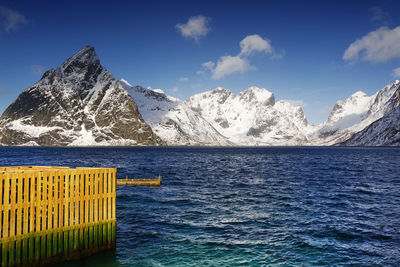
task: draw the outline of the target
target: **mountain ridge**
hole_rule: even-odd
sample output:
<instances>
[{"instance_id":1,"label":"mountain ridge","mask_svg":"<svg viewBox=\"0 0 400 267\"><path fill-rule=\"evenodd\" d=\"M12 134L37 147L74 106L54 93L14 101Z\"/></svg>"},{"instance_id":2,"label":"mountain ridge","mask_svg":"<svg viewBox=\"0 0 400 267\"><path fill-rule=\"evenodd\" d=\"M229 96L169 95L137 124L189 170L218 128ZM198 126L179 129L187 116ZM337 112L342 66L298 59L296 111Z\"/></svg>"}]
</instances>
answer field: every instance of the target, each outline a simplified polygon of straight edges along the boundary
<instances>
[{"instance_id":1,"label":"mountain ridge","mask_svg":"<svg viewBox=\"0 0 400 267\"><path fill-rule=\"evenodd\" d=\"M45 145L49 146L56 145L64 146L69 145L75 146L90 145L98 146L107 145L154 145L163 144L162 140L152 132L151 128L144 122L133 100L120 83L101 64L93 46L86 46L74 55L63 62L59 67L46 71L38 82L22 92L17 98L4 112L0 118L0 143L8 145Z\"/></svg>"},{"instance_id":2,"label":"mountain ridge","mask_svg":"<svg viewBox=\"0 0 400 267\"><path fill-rule=\"evenodd\" d=\"M160 89L155 89L133 86L124 79L118 80L105 68L100 64L100 59L92 46L86 46L75 54L67 59L58 67L46 71L40 80L22 92L0 117L0 143L4 145L112 146L139 145L174 145L245 146L361 145L400 145L397 140L400 98L400 81L395 81L369 96L359 90L346 99L337 101L326 121L318 125L310 125L301 107L297 106L286 100L276 100L274 94L265 88L251 86L236 94L222 87L196 94L183 101L168 95Z\"/></svg>"}]
</instances>

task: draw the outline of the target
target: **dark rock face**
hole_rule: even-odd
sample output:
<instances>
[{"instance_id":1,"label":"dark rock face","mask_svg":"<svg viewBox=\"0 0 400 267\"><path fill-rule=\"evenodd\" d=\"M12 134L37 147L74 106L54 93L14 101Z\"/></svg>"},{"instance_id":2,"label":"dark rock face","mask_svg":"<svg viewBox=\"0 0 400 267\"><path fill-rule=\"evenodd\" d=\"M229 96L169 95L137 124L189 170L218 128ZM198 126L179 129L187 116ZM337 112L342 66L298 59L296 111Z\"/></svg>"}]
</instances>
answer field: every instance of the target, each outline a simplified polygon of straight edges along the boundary
<instances>
[{"instance_id":1,"label":"dark rock face","mask_svg":"<svg viewBox=\"0 0 400 267\"><path fill-rule=\"evenodd\" d=\"M377 120L361 131L354 134L351 138L340 144L340 145L353 146L400 146L400 86L388 101L387 110L386 114L381 118Z\"/></svg>"},{"instance_id":2,"label":"dark rock face","mask_svg":"<svg viewBox=\"0 0 400 267\"><path fill-rule=\"evenodd\" d=\"M124 88L101 64L93 47L87 46L63 63L60 67L46 71L41 80L20 94L16 100L8 107L0 118L0 143L7 145L19 145L28 144L32 145L61 146L69 145L82 146L113 145L159 145L164 143L160 139L143 120L133 99Z\"/></svg>"}]
</instances>

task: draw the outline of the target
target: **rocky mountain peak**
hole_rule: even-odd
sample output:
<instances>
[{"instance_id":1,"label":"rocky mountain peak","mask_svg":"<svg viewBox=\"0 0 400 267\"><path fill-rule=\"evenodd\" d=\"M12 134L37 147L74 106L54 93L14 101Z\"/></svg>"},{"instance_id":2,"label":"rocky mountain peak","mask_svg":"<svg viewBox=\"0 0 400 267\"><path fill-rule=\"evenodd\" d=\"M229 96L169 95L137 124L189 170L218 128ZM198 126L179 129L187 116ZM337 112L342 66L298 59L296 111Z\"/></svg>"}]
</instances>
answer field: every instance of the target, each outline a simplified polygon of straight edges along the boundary
<instances>
[{"instance_id":1,"label":"rocky mountain peak","mask_svg":"<svg viewBox=\"0 0 400 267\"><path fill-rule=\"evenodd\" d=\"M72 79L71 82L77 83L82 81L91 82L95 82L98 75L104 70L100 63L100 60L97 55L94 48L91 46L86 46L74 55L62 63L58 70L59 70L63 78L67 78ZM82 84L83 87L87 87L87 84Z\"/></svg>"},{"instance_id":2,"label":"rocky mountain peak","mask_svg":"<svg viewBox=\"0 0 400 267\"><path fill-rule=\"evenodd\" d=\"M350 98L357 98L364 97L368 97L368 95L361 91L359 91L355 92L353 95L352 94Z\"/></svg>"},{"instance_id":3,"label":"rocky mountain peak","mask_svg":"<svg viewBox=\"0 0 400 267\"><path fill-rule=\"evenodd\" d=\"M274 106L275 102L274 94L264 88L260 88L256 86L251 86L244 91L238 94L238 97L243 101L249 102L252 103L257 102L262 104L263 105L269 105Z\"/></svg>"},{"instance_id":4,"label":"rocky mountain peak","mask_svg":"<svg viewBox=\"0 0 400 267\"><path fill-rule=\"evenodd\" d=\"M368 110L371 101L371 97L361 91L357 91L357 92L353 94L344 101L340 100L336 102L328 118L327 123L331 123L339 120L345 117L356 115L360 115L364 113Z\"/></svg>"},{"instance_id":5,"label":"rocky mountain peak","mask_svg":"<svg viewBox=\"0 0 400 267\"><path fill-rule=\"evenodd\" d=\"M221 87L216 87L216 88L210 91L207 92L211 94L212 95L231 95L232 93L231 91L225 88Z\"/></svg>"},{"instance_id":6,"label":"rocky mountain peak","mask_svg":"<svg viewBox=\"0 0 400 267\"><path fill-rule=\"evenodd\" d=\"M93 46L87 45L82 49L62 63L61 66L62 69L66 69L69 65L73 64L77 64L80 63L85 65L96 64L100 64L100 61L95 50Z\"/></svg>"},{"instance_id":7,"label":"rocky mountain peak","mask_svg":"<svg viewBox=\"0 0 400 267\"><path fill-rule=\"evenodd\" d=\"M90 145L155 145L163 143L152 131L150 127L144 122L133 99L119 81L101 65L98 57L93 47L87 46L62 63L60 67L47 71L43 76L41 80L24 91L17 98L5 111L1 117L0 124L0 143L11 145L20 145L25 143L43 145L71 145L75 146Z\"/></svg>"}]
</instances>

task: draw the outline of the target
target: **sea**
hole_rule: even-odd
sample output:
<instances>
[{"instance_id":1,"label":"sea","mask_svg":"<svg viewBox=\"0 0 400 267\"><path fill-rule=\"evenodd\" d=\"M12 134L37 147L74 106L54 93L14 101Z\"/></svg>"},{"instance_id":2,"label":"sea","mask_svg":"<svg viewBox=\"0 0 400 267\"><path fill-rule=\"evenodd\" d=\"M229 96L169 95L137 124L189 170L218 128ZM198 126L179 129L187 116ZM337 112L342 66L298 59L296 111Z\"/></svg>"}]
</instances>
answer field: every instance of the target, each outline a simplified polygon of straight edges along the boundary
<instances>
[{"instance_id":1,"label":"sea","mask_svg":"<svg viewBox=\"0 0 400 267\"><path fill-rule=\"evenodd\" d=\"M143 187L121 186L117 188L117 233L116 250L95 255L76 261L61 263L56 266L400 266L400 148L346 147L147 147L101 148L5 147L0 147L0 166L25 165L46 165L78 167L116 167L118 178L155 178L162 175L162 187Z\"/></svg>"}]
</instances>

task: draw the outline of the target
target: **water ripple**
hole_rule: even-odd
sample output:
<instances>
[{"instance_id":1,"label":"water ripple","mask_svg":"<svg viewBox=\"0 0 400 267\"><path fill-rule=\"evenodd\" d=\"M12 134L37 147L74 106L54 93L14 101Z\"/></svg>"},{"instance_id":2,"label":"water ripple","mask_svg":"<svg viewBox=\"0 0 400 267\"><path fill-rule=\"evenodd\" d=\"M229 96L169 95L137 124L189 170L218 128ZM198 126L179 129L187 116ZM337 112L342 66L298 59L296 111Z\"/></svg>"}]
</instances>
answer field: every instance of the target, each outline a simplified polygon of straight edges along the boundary
<instances>
[{"instance_id":1,"label":"water ripple","mask_svg":"<svg viewBox=\"0 0 400 267\"><path fill-rule=\"evenodd\" d=\"M0 165L42 165L97 166L119 167L119 176L154 177L161 173L163 177L163 186L159 188L133 187L119 187L117 193L117 249L115 253L100 255L75 263L84 266L97 266L101 263L110 266L305 266L323 265L376 266L400 266L400 167L400 149L383 148L193 148L0 148Z\"/></svg>"}]
</instances>

